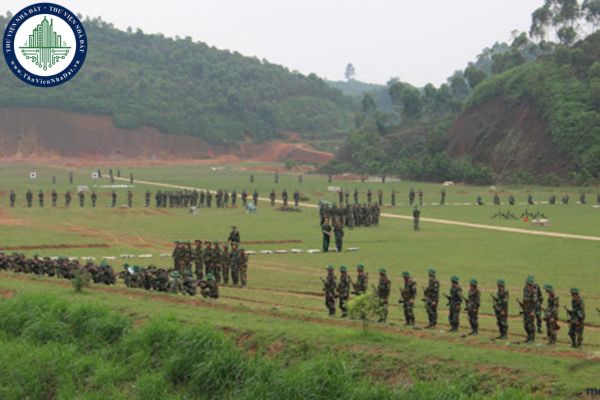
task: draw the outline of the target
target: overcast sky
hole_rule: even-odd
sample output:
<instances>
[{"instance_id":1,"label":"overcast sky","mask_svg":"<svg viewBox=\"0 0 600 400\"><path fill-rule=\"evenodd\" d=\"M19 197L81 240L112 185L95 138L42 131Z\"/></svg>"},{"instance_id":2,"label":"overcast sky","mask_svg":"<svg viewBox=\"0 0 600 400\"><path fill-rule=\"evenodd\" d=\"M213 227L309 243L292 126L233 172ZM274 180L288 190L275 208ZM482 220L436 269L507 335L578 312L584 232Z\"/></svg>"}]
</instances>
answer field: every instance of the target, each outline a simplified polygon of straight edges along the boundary
<instances>
[{"instance_id":1,"label":"overcast sky","mask_svg":"<svg viewBox=\"0 0 600 400\"><path fill-rule=\"evenodd\" d=\"M54 0L59 4L85 16L99 16L122 29L139 27L145 32L162 33L168 36L191 37L222 49L235 50L245 55L263 58L306 74L313 72L326 79L341 80L347 63L352 61L357 71L356 79L383 84L393 76L419 86L429 82L439 85L455 70L464 68L481 50L497 41L509 41L513 29L528 31L531 12L542 4L543 0L350 0L343 1L321 0L144 0ZM0 12L9 9L14 13L36 0L1 0Z\"/></svg>"}]
</instances>

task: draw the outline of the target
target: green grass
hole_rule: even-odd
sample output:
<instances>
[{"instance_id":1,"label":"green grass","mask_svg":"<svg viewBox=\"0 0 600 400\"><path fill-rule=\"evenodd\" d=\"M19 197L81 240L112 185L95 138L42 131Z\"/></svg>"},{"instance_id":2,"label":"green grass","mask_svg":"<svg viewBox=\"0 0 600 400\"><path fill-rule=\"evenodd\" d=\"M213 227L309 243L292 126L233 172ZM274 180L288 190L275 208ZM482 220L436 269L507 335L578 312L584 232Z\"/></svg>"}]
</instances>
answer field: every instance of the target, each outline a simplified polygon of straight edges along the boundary
<instances>
[{"instance_id":1,"label":"green grass","mask_svg":"<svg viewBox=\"0 0 600 400\"><path fill-rule=\"evenodd\" d=\"M345 246L360 247L357 253L258 255L250 257L249 289L221 287L221 298L208 307L204 300L125 289L120 282L116 291L95 286L76 298L69 284L57 279L18 276L11 273L0 273L0 289L24 293L49 293L66 300L105 306L143 322L149 317L169 315L187 323L203 322L230 331L236 338L251 337L241 345L249 350L268 353L269 346L282 342L285 349L278 357L311 357L327 349L342 351L370 366L365 374L382 379L393 388L407 386L426 397L429 381L440 382L455 393L486 392L522 385L529 391L568 397L592 385L599 371L596 360L600 345L600 316L593 310L600 306L597 266L600 253L597 242L516 234L445 225L424 223L421 232L413 232L411 221L382 218L380 227L347 230ZM276 240L302 240L301 244L247 245L251 249L320 248L317 210L305 208L302 213L280 213L261 201L257 215L246 214L240 209L202 209L198 215L189 215L185 209L142 209L144 191L158 188L136 184L134 209L108 209L109 189L101 189L98 209L80 208L75 196L71 209L37 208L37 198L32 209L23 208L26 188L51 190L51 175L57 176L60 195L66 188L68 168L21 165L0 166L0 247L40 244L106 243L110 248L29 250L26 254L104 257L110 255L170 252L172 239L226 239L231 224L239 226L243 241ZM429 265L436 266L444 293L448 291L450 275L458 274L464 282L476 276L483 291L479 338L464 338L447 334L445 306L440 308L440 331L423 331L404 328L398 300L401 271L408 270L417 278L420 299ZM327 318L318 277L325 275L326 264L353 266L359 262L366 263L371 283L375 283L378 266L385 265L393 282L389 326L374 325L371 336L362 336L360 323L343 323ZM559 345L548 348L541 337L533 348L517 343L524 338L515 298L519 298L525 277L532 273L540 283L553 283L564 305L569 305L568 288L579 286L588 308L588 322L596 326L586 328L583 350L569 351L566 323L559 332ZM335 200L337 196L327 192L327 177L305 174L303 183L299 185L296 174L280 173L280 184L273 184L273 173L259 171L270 165L239 164L222 171L213 171L207 165L134 168L136 179L217 189L257 190L265 197L272 187L278 191L300 189L314 203L320 198ZM565 206L538 206L553 221L549 231L600 236L597 208L572 204ZM425 206L421 216L531 229L521 221L510 222L489 219L497 207L455 206ZM509 343L491 341L497 333L489 294L499 277L506 279L511 293ZM426 202L438 201L439 185L406 182L381 184L377 183L344 182L340 186L365 193L367 189L398 190L398 202L405 202L409 188L423 188ZM529 190L537 200L568 191L574 203L580 188L515 187L500 189L514 193L518 201L525 201ZM473 201L479 193L491 202L489 187L456 186L448 188L447 203ZM153 371L139 375L145 389L162 388L162 378ZM93 185L88 169L75 169L75 184ZM8 191L13 187L19 195L18 208L8 209ZM132 260L144 264L172 265L170 258ZM416 322L422 326L427 319L420 300L416 307ZM383 211L409 215L407 205ZM41 177L33 183L28 177L31 170L36 170ZM595 191L587 187L589 203L595 203ZM255 172L255 185L249 185L249 169ZM467 331L467 321L463 314L461 331ZM120 204L125 203L124 191L120 189ZM121 167L122 176L128 176L129 169ZM114 369L107 367L106 374L117 374ZM512 212L526 209L521 205Z\"/></svg>"}]
</instances>

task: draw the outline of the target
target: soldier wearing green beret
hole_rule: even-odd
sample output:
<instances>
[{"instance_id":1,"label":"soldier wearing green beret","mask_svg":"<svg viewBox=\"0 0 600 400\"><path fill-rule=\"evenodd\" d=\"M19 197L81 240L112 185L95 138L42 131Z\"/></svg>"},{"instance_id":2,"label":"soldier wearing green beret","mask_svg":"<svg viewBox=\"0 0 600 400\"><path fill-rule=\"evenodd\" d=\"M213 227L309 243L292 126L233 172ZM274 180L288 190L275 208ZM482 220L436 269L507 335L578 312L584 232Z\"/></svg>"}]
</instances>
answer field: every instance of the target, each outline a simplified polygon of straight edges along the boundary
<instances>
[{"instance_id":1,"label":"soldier wearing green beret","mask_svg":"<svg viewBox=\"0 0 600 400\"><path fill-rule=\"evenodd\" d=\"M497 279L497 293L495 298L492 294L493 306L494 312L496 316L497 324L500 334L497 339L507 339L508 323L508 309L509 293L505 286L505 281L502 279Z\"/></svg>"},{"instance_id":2,"label":"soldier wearing green beret","mask_svg":"<svg viewBox=\"0 0 600 400\"><path fill-rule=\"evenodd\" d=\"M400 288L401 296L399 302L403 307L404 314L405 318L405 325L411 326L414 325L415 319L413 310L414 304L414 300L417 292L416 283L412 278L409 272L403 272L404 286Z\"/></svg>"},{"instance_id":3,"label":"soldier wearing green beret","mask_svg":"<svg viewBox=\"0 0 600 400\"><path fill-rule=\"evenodd\" d=\"M379 299L382 309L382 313L380 317L379 322L386 322L388 313L388 307L389 297L391 290L391 283L387 276L385 268L380 268L379 273L380 277L378 286L376 289L376 293Z\"/></svg>"},{"instance_id":4,"label":"soldier wearing green beret","mask_svg":"<svg viewBox=\"0 0 600 400\"><path fill-rule=\"evenodd\" d=\"M201 289L200 294L205 298L209 297L210 298L217 299L219 296L219 292L218 285L213 274L212 273L208 273L205 281L199 281L199 285Z\"/></svg>"},{"instance_id":5,"label":"soldier wearing green beret","mask_svg":"<svg viewBox=\"0 0 600 400\"><path fill-rule=\"evenodd\" d=\"M348 317L348 309L347 305L349 300L350 294L350 288L352 284L351 279L347 273L347 266L340 266L340 280L338 284L337 289L339 300L339 306L342 313L342 318Z\"/></svg>"},{"instance_id":6,"label":"soldier wearing green beret","mask_svg":"<svg viewBox=\"0 0 600 400\"><path fill-rule=\"evenodd\" d=\"M325 305L329 313L329 317L335 315L336 308L335 303L337 285L336 280L334 273L334 268L331 264L327 268L327 276L325 280L321 279L323 283L323 289L325 296Z\"/></svg>"},{"instance_id":7,"label":"soldier wearing green beret","mask_svg":"<svg viewBox=\"0 0 600 400\"><path fill-rule=\"evenodd\" d=\"M481 297L480 292L478 288L478 283L476 279L470 279L470 286L466 303L466 312L467 312L471 329L470 335L478 335L478 313L480 305Z\"/></svg>"},{"instance_id":8,"label":"soldier wearing green beret","mask_svg":"<svg viewBox=\"0 0 600 400\"><path fill-rule=\"evenodd\" d=\"M572 309L567 311L569 318L569 335L571 339L571 347L577 348L582 346L585 317L585 304L579 293L579 289L573 287L570 292L572 301Z\"/></svg>"},{"instance_id":9,"label":"soldier wearing green beret","mask_svg":"<svg viewBox=\"0 0 600 400\"><path fill-rule=\"evenodd\" d=\"M368 285L368 274L364 272L364 264L357 264L357 279L356 283L352 283L354 290L353 294L357 295L361 295L366 293Z\"/></svg>"},{"instance_id":10,"label":"soldier wearing green beret","mask_svg":"<svg viewBox=\"0 0 600 400\"><path fill-rule=\"evenodd\" d=\"M429 276L428 286L424 290L424 301L429 323L426 327L427 329L435 327L437 323L437 308L439 300L439 291L440 287L439 282L436 277L436 273L435 269L431 268L428 271L428 278Z\"/></svg>"},{"instance_id":11,"label":"soldier wearing green beret","mask_svg":"<svg viewBox=\"0 0 600 400\"><path fill-rule=\"evenodd\" d=\"M455 275L451 277L451 284L450 295L446 296L449 302L448 304L449 308L449 323L451 327L450 332L457 332L459 327L459 319L462 301L463 301L462 289L459 283L459 277Z\"/></svg>"},{"instance_id":12,"label":"soldier wearing green beret","mask_svg":"<svg viewBox=\"0 0 600 400\"><path fill-rule=\"evenodd\" d=\"M548 297L547 300L547 306L545 310L544 317L546 323L548 342L549 345L555 344L557 339L557 332L559 328L558 324L559 302L559 297L555 293L552 285L546 284L544 287Z\"/></svg>"},{"instance_id":13,"label":"soldier wearing green beret","mask_svg":"<svg viewBox=\"0 0 600 400\"><path fill-rule=\"evenodd\" d=\"M170 274L170 279L167 285L167 288L170 293L178 293L182 291L181 275L179 271L172 271Z\"/></svg>"},{"instance_id":14,"label":"soldier wearing green beret","mask_svg":"<svg viewBox=\"0 0 600 400\"><path fill-rule=\"evenodd\" d=\"M538 298L537 291L534 286L534 279L531 275L527 278L523 293L523 302L521 303L524 327L527 337L526 343L533 343L535 340L535 312L538 302Z\"/></svg>"}]
</instances>

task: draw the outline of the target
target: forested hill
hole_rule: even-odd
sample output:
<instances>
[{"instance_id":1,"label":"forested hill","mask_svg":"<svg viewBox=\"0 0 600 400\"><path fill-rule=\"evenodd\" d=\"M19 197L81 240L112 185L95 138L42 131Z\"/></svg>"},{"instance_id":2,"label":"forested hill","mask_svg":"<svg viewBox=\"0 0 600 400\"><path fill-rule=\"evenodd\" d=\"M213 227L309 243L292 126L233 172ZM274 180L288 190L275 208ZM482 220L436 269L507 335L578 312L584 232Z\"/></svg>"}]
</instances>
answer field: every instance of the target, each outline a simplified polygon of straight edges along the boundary
<instances>
[{"instance_id":1,"label":"forested hill","mask_svg":"<svg viewBox=\"0 0 600 400\"><path fill-rule=\"evenodd\" d=\"M162 35L148 35L140 31L121 31L99 19L84 21L89 38L89 51L83 70L68 83L54 88L41 90L24 84L13 76L6 66L0 68L0 107L40 107L111 116L119 128L155 127L165 133L194 135L210 142L238 141L249 135L256 141L268 140L283 132L297 132L308 137L322 137L347 131L352 126L356 102L330 86L314 74L305 76L269 62L218 49L192 40L167 38ZM9 18L0 15L0 31L4 31Z\"/></svg>"}]
</instances>

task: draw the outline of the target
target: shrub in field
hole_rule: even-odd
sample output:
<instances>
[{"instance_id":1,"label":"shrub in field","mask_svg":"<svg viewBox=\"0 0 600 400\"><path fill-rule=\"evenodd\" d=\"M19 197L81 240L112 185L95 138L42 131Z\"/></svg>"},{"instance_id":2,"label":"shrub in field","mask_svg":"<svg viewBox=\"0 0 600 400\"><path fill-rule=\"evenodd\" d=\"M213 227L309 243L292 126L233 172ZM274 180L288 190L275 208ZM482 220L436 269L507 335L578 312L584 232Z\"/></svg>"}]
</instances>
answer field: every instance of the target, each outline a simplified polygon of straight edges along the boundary
<instances>
[{"instance_id":1,"label":"shrub in field","mask_svg":"<svg viewBox=\"0 0 600 400\"><path fill-rule=\"evenodd\" d=\"M378 320L383 316L384 310L378 298L375 293L371 292L356 297L351 300L348 305L350 318L360 320L363 322L363 330L366 334L368 330L368 324L372 321Z\"/></svg>"},{"instance_id":2,"label":"shrub in field","mask_svg":"<svg viewBox=\"0 0 600 400\"><path fill-rule=\"evenodd\" d=\"M85 288L89 287L91 282L91 278L90 274L86 271L82 269L76 269L74 273L74 277L71 281L72 285L76 292L81 292Z\"/></svg>"}]
</instances>

